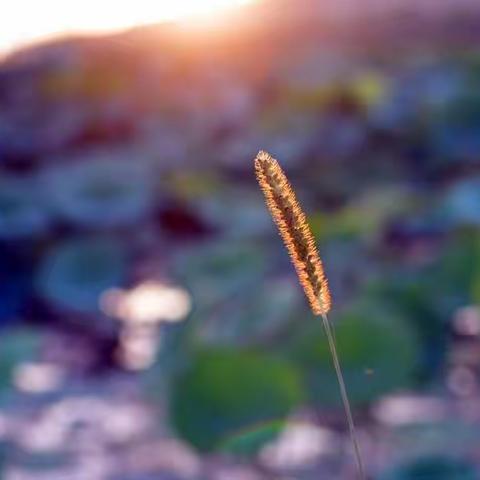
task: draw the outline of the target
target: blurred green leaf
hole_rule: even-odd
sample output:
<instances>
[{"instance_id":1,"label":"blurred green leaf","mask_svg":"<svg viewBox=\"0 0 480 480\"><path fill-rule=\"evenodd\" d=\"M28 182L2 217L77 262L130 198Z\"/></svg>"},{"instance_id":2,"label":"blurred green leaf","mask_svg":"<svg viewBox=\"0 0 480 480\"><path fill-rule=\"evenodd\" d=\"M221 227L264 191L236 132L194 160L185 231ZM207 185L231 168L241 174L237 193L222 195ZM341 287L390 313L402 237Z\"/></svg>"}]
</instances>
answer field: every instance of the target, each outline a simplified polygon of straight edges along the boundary
<instances>
[{"instance_id":1,"label":"blurred green leaf","mask_svg":"<svg viewBox=\"0 0 480 480\"><path fill-rule=\"evenodd\" d=\"M367 404L382 395L398 389L406 388L412 385L415 371L420 354L417 337L414 332L401 316L388 310L361 304L357 304L341 315L332 317L338 350L351 402L357 405ZM318 406L330 406L339 404L340 400L336 377L333 369L330 351L319 320L307 326L294 340L291 353L294 361L302 368L313 402Z\"/></svg>"},{"instance_id":2,"label":"blurred green leaf","mask_svg":"<svg viewBox=\"0 0 480 480\"><path fill-rule=\"evenodd\" d=\"M399 267L395 265L391 272L384 270L379 279L367 285L363 293L370 302L386 305L390 311L397 312L404 317L405 321L418 333L418 337L422 351L418 372L420 381L429 379L440 369L445 356L448 337L448 314L439 310L436 305L437 293L435 286L435 279L426 269L416 270Z\"/></svg>"},{"instance_id":3,"label":"blurred green leaf","mask_svg":"<svg viewBox=\"0 0 480 480\"><path fill-rule=\"evenodd\" d=\"M440 258L429 273L432 280L432 288L435 288L435 304L438 309L450 315L457 308L480 300L478 289L480 281L480 233L473 229L465 229L454 235L446 245Z\"/></svg>"},{"instance_id":4,"label":"blurred green leaf","mask_svg":"<svg viewBox=\"0 0 480 480\"><path fill-rule=\"evenodd\" d=\"M267 422L281 422L302 399L302 392L299 379L295 369L283 360L252 352L219 349L198 353L187 370L174 381L172 395L170 402L172 423L179 435L201 451L210 451L229 446L261 445L270 435L260 434ZM244 436L248 430L251 441L247 441ZM258 428L257 434L252 433ZM240 439L243 435L243 443Z\"/></svg>"}]
</instances>

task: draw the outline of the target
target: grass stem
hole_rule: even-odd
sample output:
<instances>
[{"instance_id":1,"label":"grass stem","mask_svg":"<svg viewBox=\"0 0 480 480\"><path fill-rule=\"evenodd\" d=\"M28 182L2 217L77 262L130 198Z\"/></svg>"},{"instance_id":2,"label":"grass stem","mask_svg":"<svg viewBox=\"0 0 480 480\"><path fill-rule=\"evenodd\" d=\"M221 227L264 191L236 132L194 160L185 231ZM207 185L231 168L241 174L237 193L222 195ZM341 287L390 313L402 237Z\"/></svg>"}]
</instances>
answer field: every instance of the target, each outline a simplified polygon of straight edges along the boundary
<instances>
[{"instance_id":1,"label":"grass stem","mask_svg":"<svg viewBox=\"0 0 480 480\"><path fill-rule=\"evenodd\" d=\"M326 314L322 314L323 323L332 357L334 366L340 389L340 393L346 416L350 436L354 449L354 453L358 471L358 480L366 480L360 446L357 438L355 426L346 388L337 352L336 344L331 325L329 320Z\"/></svg>"}]
</instances>

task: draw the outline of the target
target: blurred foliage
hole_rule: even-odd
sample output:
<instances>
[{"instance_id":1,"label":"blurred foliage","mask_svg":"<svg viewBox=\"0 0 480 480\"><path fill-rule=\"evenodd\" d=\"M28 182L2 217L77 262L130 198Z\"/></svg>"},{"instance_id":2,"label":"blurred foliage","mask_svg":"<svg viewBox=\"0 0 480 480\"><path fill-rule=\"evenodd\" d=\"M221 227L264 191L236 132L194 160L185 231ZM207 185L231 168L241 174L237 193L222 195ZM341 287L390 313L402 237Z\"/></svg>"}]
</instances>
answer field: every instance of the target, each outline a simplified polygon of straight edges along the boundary
<instances>
[{"instance_id":1,"label":"blurred foliage","mask_svg":"<svg viewBox=\"0 0 480 480\"><path fill-rule=\"evenodd\" d=\"M247 243L225 243L215 242L207 246L188 251L183 251L176 264L177 275L190 289L199 301L198 308L206 309L234 296L238 296L239 292L244 292L259 282L267 266L267 259L261 245L255 245Z\"/></svg>"},{"instance_id":2,"label":"blurred foliage","mask_svg":"<svg viewBox=\"0 0 480 480\"><path fill-rule=\"evenodd\" d=\"M414 209L417 203L414 192L399 185L385 185L359 194L353 201L337 211L334 216L318 213L312 217L312 228L314 232L322 237L362 237L367 239L376 238L382 233L386 223L391 220Z\"/></svg>"},{"instance_id":3,"label":"blurred foliage","mask_svg":"<svg viewBox=\"0 0 480 480\"><path fill-rule=\"evenodd\" d=\"M5 239L28 239L36 235L44 233L48 230L49 224L49 214L41 196L36 189L39 186L33 181L26 181L12 176L8 177L4 176L0 176L0 238Z\"/></svg>"},{"instance_id":4,"label":"blurred foliage","mask_svg":"<svg viewBox=\"0 0 480 480\"><path fill-rule=\"evenodd\" d=\"M379 480L415 480L419 479L452 480L474 480L478 477L474 466L470 463L464 460L459 460L446 457L426 457L417 459L403 465L384 475L378 477Z\"/></svg>"},{"instance_id":5,"label":"blurred foliage","mask_svg":"<svg viewBox=\"0 0 480 480\"><path fill-rule=\"evenodd\" d=\"M357 405L367 404L387 393L412 386L414 382L414 374L420 354L416 334L401 315L378 305L364 305L359 303L341 314L332 315L336 340L343 371L352 404ZM328 345L320 321L317 319L306 327L292 340L291 357L301 368L313 402L317 407L337 405L340 399Z\"/></svg>"},{"instance_id":6,"label":"blurred foliage","mask_svg":"<svg viewBox=\"0 0 480 480\"><path fill-rule=\"evenodd\" d=\"M480 213L477 207L480 203L480 177L473 177L455 183L447 192L443 206L444 214L449 222L454 225L463 225L480 226Z\"/></svg>"},{"instance_id":7,"label":"blurred foliage","mask_svg":"<svg viewBox=\"0 0 480 480\"><path fill-rule=\"evenodd\" d=\"M1 333L2 339L2 343L0 351L0 391L4 391L12 387L13 374L15 367L24 362L31 361L38 357L42 343L42 338L38 332L30 329L23 328L9 331L3 330Z\"/></svg>"},{"instance_id":8,"label":"blurred foliage","mask_svg":"<svg viewBox=\"0 0 480 480\"><path fill-rule=\"evenodd\" d=\"M103 237L93 238L78 238L53 247L51 251L42 261L36 279L36 283L39 294L59 308L80 312L94 312L99 310L99 300L102 293L111 288L121 285L125 277L126 263L127 257L122 243L112 238Z\"/></svg>"},{"instance_id":9,"label":"blurred foliage","mask_svg":"<svg viewBox=\"0 0 480 480\"><path fill-rule=\"evenodd\" d=\"M436 248L436 256L425 265L413 266L400 265L396 262L383 269L380 275L364 287L363 295L371 301L385 304L394 311L398 311L418 334L423 353L418 372L422 380L430 379L439 372L444 362L451 331L450 320L457 309L465 305L477 304L480 298L480 237L478 231L470 227L458 230L448 237L441 246Z\"/></svg>"},{"instance_id":10,"label":"blurred foliage","mask_svg":"<svg viewBox=\"0 0 480 480\"><path fill-rule=\"evenodd\" d=\"M201 322L194 326L196 338L203 343L211 345L264 345L275 340L277 335L281 335L298 316L299 304L303 305L304 298L300 296L302 292L296 283L285 279L272 280L264 283L261 288L251 288L245 289L245 294L249 300L247 304L243 298L234 297L216 306L215 310L200 318Z\"/></svg>"},{"instance_id":11,"label":"blurred foliage","mask_svg":"<svg viewBox=\"0 0 480 480\"><path fill-rule=\"evenodd\" d=\"M480 232L474 229L466 228L461 230L447 242L436 265L433 266L430 272L430 294L431 302L439 312L445 312L447 315L453 313L456 308L478 302L480 298Z\"/></svg>"},{"instance_id":12,"label":"blurred foliage","mask_svg":"<svg viewBox=\"0 0 480 480\"><path fill-rule=\"evenodd\" d=\"M418 333L420 356L416 370L419 379L426 380L432 379L443 364L445 356L449 330L448 325L448 314L437 309L435 305L435 286L430 277L425 271L421 271L396 268L390 273L385 272L382 278L369 284L364 293L371 301L386 305L390 312L398 312L409 326Z\"/></svg>"},{"instance_id":13,"label":"blurred foliage","mask_svg":"<svg viewBox=\"0 0 480 480\"><path fill-rule=\"evenodd\" d=\"M230 335L243 344L263 344L273 340L297 320L300 307L306 306L302 291L296 282L292 282L290 278L270 279L262 284L260 288L251 289L247 292L249 299L247 304L242 300L233 305L226 305L218 317L217 328L221 328L222 321L229 325Z\"/></svg>"},{"instance_id":14,"label":"blurred foliage","mask_svg":"<svg viewBox=\"0 0 480 480\"><path fill-rule=\"evenodd\" d=\"M85 227L99 227L104 229L132 224L143 218L148 212L152 204L152 182L145 162L130 162L121 158L114 152L97 152L78 159L73 163L51 167L44 177L46 193L53 209L66 219L77 225Z\"/></svg>"},{"instance_id":15,"label":"blurred foliage","mask_svg":"<svg viewBox=\"0 0 480 480\"><path fill-rule=\"evenodd\" d=\"M172 422L178 434L202 452L228 448L246 453L255 450L277 432L278 426L272 428L270 422L281 422L302 401L303 397L299 379L294 368L284 361L267 355L251 352L220 349L213 349L196 354L186 371L174 381L170 405ZM271 426L265 429L265 423Z\"/></svg>"}]
</instances>

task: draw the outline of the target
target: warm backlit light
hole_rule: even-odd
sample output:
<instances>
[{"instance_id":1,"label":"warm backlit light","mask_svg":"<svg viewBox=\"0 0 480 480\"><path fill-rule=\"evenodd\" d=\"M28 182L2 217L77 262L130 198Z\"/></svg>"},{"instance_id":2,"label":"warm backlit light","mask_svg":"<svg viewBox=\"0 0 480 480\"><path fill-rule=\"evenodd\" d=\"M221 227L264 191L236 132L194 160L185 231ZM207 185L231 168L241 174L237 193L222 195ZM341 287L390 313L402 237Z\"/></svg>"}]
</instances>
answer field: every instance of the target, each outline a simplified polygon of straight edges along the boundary
<instances>
[{"instance_id":1,"label":"warm backlit light","mask_svg":"<svg viewBox=\"0 0 480 480\"><path fill-rule=\"evenodd\" d=\"M43 0L39 2L33 2L29 0L17 0L10 3L8 7L2 11L2 27L0 31L0 50L7 50L40 39L62 34L85 32L102 32L165 21L175 21L188 19L211 18L253 0L141 0L121 2L114 0L85 0L81 2L66 2L62 0Z\"/></svg>"}]
</instances>

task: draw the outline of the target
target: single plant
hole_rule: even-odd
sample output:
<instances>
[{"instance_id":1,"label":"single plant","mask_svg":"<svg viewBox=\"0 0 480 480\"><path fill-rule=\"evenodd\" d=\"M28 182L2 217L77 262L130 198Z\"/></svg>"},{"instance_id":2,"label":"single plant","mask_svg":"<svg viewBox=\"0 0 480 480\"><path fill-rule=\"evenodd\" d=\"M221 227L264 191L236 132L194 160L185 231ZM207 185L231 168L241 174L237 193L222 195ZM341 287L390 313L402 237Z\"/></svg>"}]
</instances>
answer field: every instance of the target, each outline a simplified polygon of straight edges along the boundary
<instances>
[{"instance_id":1,"label":"single plant","mask_svg":"<svg viewBox=\"0 0 480 480\"><path fill-rule=\"evenodd\" d=\"M327 281L321 260L316 247L314 238L307 221L306 217L297 200L293 189L277 161L264 151L260 151L255 160L255 169L258 182L265 196L267 206L278 228L289 254L314 315L322 317L324 327L330 349L344 407L351 439L354 449L358 472L358 479L363 480L365 477L363 463L350 405L342 372L339 361L333 330L327 315L331 308L331 298Z\"/></svg>"}]
</instances>

